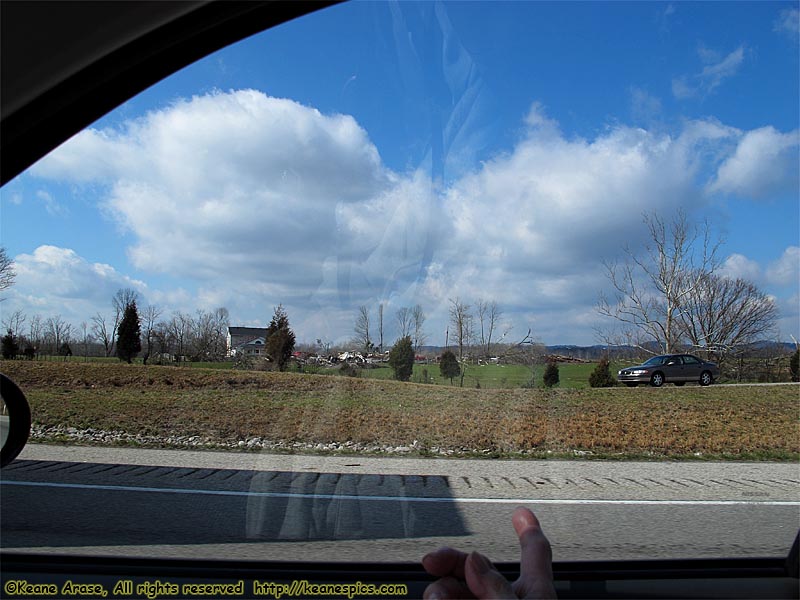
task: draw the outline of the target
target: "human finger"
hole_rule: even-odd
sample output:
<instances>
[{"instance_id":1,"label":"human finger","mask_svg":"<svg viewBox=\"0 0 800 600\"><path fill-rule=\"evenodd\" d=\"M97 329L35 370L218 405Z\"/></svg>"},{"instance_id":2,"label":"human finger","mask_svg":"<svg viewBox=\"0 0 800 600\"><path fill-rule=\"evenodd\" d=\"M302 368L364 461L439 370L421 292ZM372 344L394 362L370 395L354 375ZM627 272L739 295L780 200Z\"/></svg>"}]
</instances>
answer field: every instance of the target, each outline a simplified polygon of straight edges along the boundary
<instances>
[{"instance_id":1,"label":"human finger","mask_svg":"<svg viewBox=\"0 0 800 600\"><path fill-rule=\"evenodd\" d=\"M546 597L555 597L555 592L553 586L552 551L549 541L545 535L537 518L530 510L524 507L518 507L511 518L519 539L521 552L520 565L520 577L514 587L523 589L523 597L539 596Z\"/></svg>"},{"instance_id":2,"label":"human finger","mask_svg":"<svg viewBox=\"0 0 800 600\"><path fill-rule=\"evenodd\" d=\"M517 599L510 583L494 566L486 557L476 552L472 552L467 558L465 565L465 578L470 591L478 598L485 599Z\"/></svg>"},{"instance_id":3,"label":"human finger","mask_svg":"<svg viewBox=\"0 0 800 600\"><path fill-rule=\"evenodd\" d=\"M439 577L443 577L450 576L464 579L465 573L465 562L468 554L449 547L443 547L424 556L422 560L422 564L425 570L430 574Z\"/></svg>"}]
</instances>

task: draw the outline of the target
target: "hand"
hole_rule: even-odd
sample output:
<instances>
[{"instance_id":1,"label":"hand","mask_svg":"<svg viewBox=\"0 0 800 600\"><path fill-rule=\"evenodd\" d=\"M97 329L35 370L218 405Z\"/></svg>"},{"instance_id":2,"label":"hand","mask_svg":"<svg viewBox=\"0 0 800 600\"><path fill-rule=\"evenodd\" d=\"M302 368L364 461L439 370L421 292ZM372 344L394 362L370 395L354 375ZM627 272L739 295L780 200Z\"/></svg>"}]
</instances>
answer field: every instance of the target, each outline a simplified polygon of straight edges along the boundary
<instances>
[{"instance_id":1,"label":"hand","mask_svg":"<svg viewBox=\"0 0 800 600\"><path fill-rule=\"evenodd\" d=\"M553 599L557 598L553 584L552 550L535 515L528 508L518 507L512 517L512 522L518 536L521 549L520 577L512 584L502 576L487 558L475 551L468 555L455 549L445 547L430 553L422 559L423 566L428 573L441 578L426 587L423 597L427 600L455 598L500 599Z\"/></svg>"}]
</instances>

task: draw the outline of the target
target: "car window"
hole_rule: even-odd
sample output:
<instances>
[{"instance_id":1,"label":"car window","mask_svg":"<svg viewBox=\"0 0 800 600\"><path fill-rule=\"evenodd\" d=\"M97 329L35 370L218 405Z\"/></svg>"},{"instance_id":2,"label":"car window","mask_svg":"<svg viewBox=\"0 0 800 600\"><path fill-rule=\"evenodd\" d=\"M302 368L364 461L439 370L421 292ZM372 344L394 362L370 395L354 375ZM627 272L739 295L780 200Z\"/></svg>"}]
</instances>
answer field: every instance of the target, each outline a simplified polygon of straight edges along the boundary
<instances>
[{"instance_id":1,"label":"car window","mask_svg":"<svg viewBox=\"0 0 800 600\"><path fill-rule=\"evenodd\" d=\"M141 93L84 130L2 188L2 369L25 389L33 409L32 443L2 476L3 549L59 554L414 562L441 544L484 551L499 562L519 559L509 515L517 503L532 507L544 524L558 561L785 555L796 532L798 512L796 343L799 337L798 16L796 3L630 3L343 3L297 19L216 52ZM720 366L677 382L654 369L623 379L629 366L661 367L675 352L689 352Z\"/></svg>"},{"instance_id":2,"label":"car window","mask_svg":"<svg viewBox=\"0 0 800 600\"><path fill-rule=\"evenodd\" d=\"M661 356L657 356L649 359L642 364L645 366L659 366L665 363L668 359L668 357Z\"/></svg>"}]
</instances>

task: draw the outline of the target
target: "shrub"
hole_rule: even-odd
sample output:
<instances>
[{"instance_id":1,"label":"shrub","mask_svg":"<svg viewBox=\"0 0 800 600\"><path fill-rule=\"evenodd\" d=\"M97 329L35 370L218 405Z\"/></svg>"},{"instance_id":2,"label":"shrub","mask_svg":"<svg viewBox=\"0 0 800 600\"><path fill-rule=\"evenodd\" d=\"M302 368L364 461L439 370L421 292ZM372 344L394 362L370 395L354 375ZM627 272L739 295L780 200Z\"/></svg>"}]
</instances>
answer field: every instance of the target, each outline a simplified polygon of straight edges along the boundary
<instances>
[{"instance_id":1,"label":"shrub","mask_svg":"<svg viewBox=\"0 0 800 600\"><path fill-rule=\"evenodd\" d=\"M544 372L543 381L545 387L550 388L558 385L559 381L559 371L558 366L556 362L552 360L548 362Z\"/></svg>"},{"instance_id":2,"label":"shrub","mask_svg":"<svg viewBox=\"0 0 800 600\"><path fill-rule=\"evenodd\" d=\"M397 342L391 350L389 356L389 366L393 369L395 378L400 381L409 381L413 370L414 356L413 344L410 336L406 336L397 341Z\"/></svg>"},{"instance_id":3,"label":"shrub","mask_svg":"<svg viewBox=\"0 0 800 600\"><path fill-rule=\"evenodd\" d=\"M616 381L610 372L608 358L604 356L600 360L593 372L590 374L589 381L590 387L594 388L603 387L613 387L616 385Z\"/></svg>"},{"instance_id":4,"label":"shrub","mask_svg":"<svg viewBox=\"0 0 800 600\"><path fill-rule=\"evenodd\" d=\"M74 356L70 346L67 342L63 342L58 350L58 355L64 357L64 361L68 357Z\"/></svg>"},{"instance_id":5,"label":"shrub","mask_svg":"<svg viewBox=\"0 0 800 600\"><path fill-rule=\"evenodd\" d=\"M360 377L360 369L348 362L343 362L339 368L339 371L342 376L355 377Z\"/></svg>"},{"instance_id":6,"label":"shrub","mask_svg":"<svg viewBox=\"0 0 800 600\"><path fill-rule=\"evenodd\" d=\"M440 372L442 377L449 378L452 386L453 379L461 375L461 368L454 353L448 349L442 355L440 361Z\"/></svg>"},{"instance_id":7,"label":"shrub","mask_svg":"<svg viewBox=\"0 0 800 600\"><path fill-rule=\"evenodd\" d=\"M794 383L800 381L800 348L798 348L791 357L790 362L790 369L791 379Z\"/></svg>"}]
</instances>

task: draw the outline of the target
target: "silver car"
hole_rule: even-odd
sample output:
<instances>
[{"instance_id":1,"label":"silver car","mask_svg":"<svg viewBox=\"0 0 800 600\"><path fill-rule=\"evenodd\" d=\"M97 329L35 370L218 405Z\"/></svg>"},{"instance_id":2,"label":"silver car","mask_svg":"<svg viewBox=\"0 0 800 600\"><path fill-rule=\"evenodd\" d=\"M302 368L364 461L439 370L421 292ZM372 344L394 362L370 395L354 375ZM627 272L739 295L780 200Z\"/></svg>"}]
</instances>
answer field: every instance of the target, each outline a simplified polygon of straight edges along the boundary
<instances>
[{"instance_id":1,"label":"silver car","mask_svg":"<svg viewBox=\"0 0 800 600\"><path fill-rule=\"evenodd\" d=\"M618 381L623 383L630 387L634 387L640 383L647 383L658 388L665 383L673 383L678 386L682 386L687 382L696 382L704 386L709 385L718 378L720 373L718 365L712 362L704 361L694 355L684 354L671 354L652 357L641 365L624 368L618 372Z\"/></svg>"}]
</instances>

